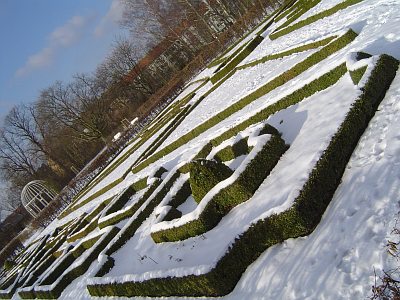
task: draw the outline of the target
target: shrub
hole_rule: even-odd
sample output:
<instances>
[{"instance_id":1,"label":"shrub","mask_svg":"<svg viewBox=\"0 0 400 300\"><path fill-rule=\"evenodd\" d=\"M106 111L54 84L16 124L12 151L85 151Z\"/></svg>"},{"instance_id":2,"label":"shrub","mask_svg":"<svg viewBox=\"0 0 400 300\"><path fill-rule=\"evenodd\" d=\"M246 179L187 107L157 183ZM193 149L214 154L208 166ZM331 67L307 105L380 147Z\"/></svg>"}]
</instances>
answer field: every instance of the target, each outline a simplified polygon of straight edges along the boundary
<instances>
[{"instance_id":1,"label":"shrub","mask_svg":"<svg viewBox=\"0 0 400 300\"><path fill-rule=\"evenodd\" d=\"M236 239L225 255L219 260L214 269L205 274L179 277L156 278L139 282L132 282L97 284L88 285L88 289L91 295L97 296L222 296L231 292L247 267L253 262L268 248L289 238L294 238L310 234L318 224L336 189L339 184L347 163L357 143L375 112L396 74L399 62L391 57L382 54L361 95L351 107L343 122L311 172L307 180L291 208L277 215L273 215L257 222Z\"/></svg>"},{"instance_id":2,"label":"shrub","mask_svg":"<svg viewBox=\"0 0 400 300\"><path fill-rule=\"evenodd\" d=\"M228 186L221 189L207 204L201 213L198 219L185 224L181 226L152 233L152 236L155 242L168 242L186 239L190 237L202 234L214 228L227 213L233 208L239 204L249 200L277 163L284 152L286 151L287 147L279 135L273 135L271 138L248 164L243 172L239 174L237 180Z\"/></svg>"},{"instance_id":3,"label":"shrub","mask_svg":"<svg viewBox=\"0 0 400 300\"><path fill-rule=\"evenodd\" d=\"M249 148L247 144L248 137L247 139L247 137L240 140L234 144L226 147L217 152L214 156L214 158L218 161L223 162L232 160L239 156L244 155L249 153Z\"/></svg>"},{"instance_id":4,"label":"shrub","mask_svg":"<svg viewBox=\"0 0 400 300\"><path fill-rule=\"evenodd\" d=\"M189 181L193 197L198 204L202 199L215 185L224 180L232 175L233 171L227 166L220 162L213 161L202 159L197 159L190 163L190 177Z\"/></svg>"},{"instance_id":5,"label":"shrub","mask_svg":"<svg viewBox=\"0 0 400 300\"><path fill-rule=\"evenodd\" d=\"M214 116L204 123L200 124L191 131L182 136L178 139L154 154L133 168L132 172L136 173L153 163L162 157L168 154L217 124L262 96L281 86L323 60L332 54L348 45L357 35L351 29L347 33L333 41L315 53L306 58L306 59L264 85L252 93L243 98L228 108Z\"/></svg>"},{"instance_id":6,"label":"shrub","mask_svg":"<svg viewBox=\"0 0 400 300\"><path fill-rule=\"evenodd\" d=\"M346 0L329 9L316 14L304 20L302 20L294 24L274 33L270 34L269 38L272 40L276 39L291 32L313 23L323 18L330 16L339 11L348 7L356 4L364 0Z\"/></svg>"},{"instance_id":7,"label":"shrub","mask_svg":"<svg viewBox=\"0 0 400 300\"><path fill-rule=\"evenodd\" d=\"M359 83L365 72L367 68L367 66L365 66L353 71L351 69L349 72L353 82L356 86Z\"/></svg>"}]
</instances>

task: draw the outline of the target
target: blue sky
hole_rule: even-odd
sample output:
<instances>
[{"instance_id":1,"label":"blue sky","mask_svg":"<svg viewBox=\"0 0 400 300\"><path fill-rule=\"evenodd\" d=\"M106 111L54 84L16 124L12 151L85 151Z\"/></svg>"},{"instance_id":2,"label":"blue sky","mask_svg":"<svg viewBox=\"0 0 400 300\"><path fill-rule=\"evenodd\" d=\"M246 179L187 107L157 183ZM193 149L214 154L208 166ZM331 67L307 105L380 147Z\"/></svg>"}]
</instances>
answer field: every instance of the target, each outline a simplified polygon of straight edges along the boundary
<instances>
[{"instance_id":1,"label":"blue sky","mask_svg":"<svg viewBox=\"0 0 400 300\"><path fill-rule=\"evenodd\" d=\"M68 81L74 73L91 72L105 57L115 36L124 33L118 26L118 20L121 14L121 7L118 0L0 0L0 120L2 120L12 106L16 104L34 102L40 91L57 80Z\"/></svg>"}]
</instances>

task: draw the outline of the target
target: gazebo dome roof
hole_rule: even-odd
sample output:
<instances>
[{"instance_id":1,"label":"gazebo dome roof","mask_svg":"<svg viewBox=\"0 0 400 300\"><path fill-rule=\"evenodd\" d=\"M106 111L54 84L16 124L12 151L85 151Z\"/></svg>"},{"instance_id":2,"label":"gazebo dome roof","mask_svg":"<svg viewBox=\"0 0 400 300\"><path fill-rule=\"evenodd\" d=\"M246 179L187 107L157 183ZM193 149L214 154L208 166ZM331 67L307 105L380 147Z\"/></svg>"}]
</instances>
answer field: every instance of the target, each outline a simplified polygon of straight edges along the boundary
<instances>
[{"instance_id":1,"label":"gazebo dome roof","mask_svg":"<svg viewBox=\"0 0 400 300\"><path fill-rule=\"evenodd\" d=\"M36 180L29 182L23 189L21 193L21 198L22 204L26 207L34 200L44 192L51 195L55 196L56 194L54 191L47 186L45 181L39 180Z\"/></svg>"}]
</instances>

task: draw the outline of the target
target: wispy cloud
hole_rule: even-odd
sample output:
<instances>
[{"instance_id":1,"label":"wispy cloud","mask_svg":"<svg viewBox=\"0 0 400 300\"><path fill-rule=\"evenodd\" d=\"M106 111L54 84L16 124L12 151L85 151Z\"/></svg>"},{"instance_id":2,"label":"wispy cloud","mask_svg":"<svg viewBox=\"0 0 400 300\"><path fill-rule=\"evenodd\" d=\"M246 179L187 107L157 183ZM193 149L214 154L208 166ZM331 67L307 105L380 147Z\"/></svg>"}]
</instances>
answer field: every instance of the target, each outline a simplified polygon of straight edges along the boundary
<instances>
[{"instance_id":1,"label":"wispy cloud","mask_svg":"<svg viewBox=\"0 0 400 300\"><path fill-rule=\"evenodd\" d=\"M82 28L86 25L87 21L84 17L80 16L73 16L67 23L62 26L57 28L52 32L48 38L48 43L43 49L29 57L26 62L25 65L18 69L15 74L18 78L26 75L33 71L41 68L46 67L51 65L58 50L60 49L69 47L76 43L81 38Z\"/></svg>"},{"instance_id":2,"label":"wispy cloud","mask_svg":"<svg viewBox=\"0 0 400 300\"><path fill-rule=\"evenodd\" d=\"M113 0L111 4L109 9L106 14L100 21L98 25L96 27L94 31L94 35L97 37L101 37L105 35L109 30L111 30L118 24L121 19L123 11L123 5L121 0Z\"/></svg>"}]
</instances>

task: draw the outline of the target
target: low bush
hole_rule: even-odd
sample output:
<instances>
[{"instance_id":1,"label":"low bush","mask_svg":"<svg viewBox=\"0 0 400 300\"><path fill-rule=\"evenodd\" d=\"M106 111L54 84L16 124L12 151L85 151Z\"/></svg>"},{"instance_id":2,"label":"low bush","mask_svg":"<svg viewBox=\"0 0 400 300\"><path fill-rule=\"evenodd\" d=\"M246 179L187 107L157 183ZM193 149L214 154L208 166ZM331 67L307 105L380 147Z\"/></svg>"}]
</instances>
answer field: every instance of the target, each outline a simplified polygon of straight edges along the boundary
<instances>
[{"instance_id":1,"label":"low bush","mask_svg":"<svg viewBox=\"0 0 400 300\"><path fill-rule=\"evenodd\" d=\"M223 188L208 202L198 219L185 224L181 226L152 233L153 240L158 243L163 242L169 242L181 240L205 233L215 227L226 214L232 209L239 204L249 200L277 163L287 148L284 142L279 135L273 135L270 139L249 163L244 170L233 183L228 186Z\"/></svg>"},{"instance_id":2,"label":"low bush","mask_svg":"<svg viewBox=\"0 0 400 300\"><path fill-rule=\"evenodd\" d=\"M224 77L230 72L241 62L263 41L263 37L261 36L257 36L250 42L234 57L220 70L213 76L209 79L213 84L215 83Z\"/></svg>"},{"instance_id":3,"label":"low bush","mask_svg":"<svg viewBox=\"0 0 400 300\"><path fill-rule=\"evenodd\" d=\"M167 204L169 205L175 208L176 208L185 202L187 199L192 193L192 192L189 180L187 180L172 198L170 202Z\"/></svg>"},{"instance_id":4,"label":"low bush","mask_svg":"<svg viewBox=\"0 0 400 300\"><path fill-rule=\"evenodd\" d=\"M349 72L353 82L356 86L359 83L365 72L367 68L367 66L365 66L353 71L351 69Z\"/></svg>"},{"instance_id":5,"label":"low bush","mask_svg":"<svg viewBox=\"0 0 400 300\"><path fill-rule=\"evenodd\" d=\"M278 31L292 23L299 18L305 13L315 6L321 2L321 0L311 0L305 1L304 0L300 0L292 7L296 7L296 10L288 16L287 20L274 31Z\"/></svg>"},{"instance_id":6,"label":"low bush","mask_svg":"<svg viewBox=\"0 0 400 300\"><path fill-rule=\"evenodd\" d=\"M264 85L223 111L212 117L207 121L199 125L189 132L159 151L155 153L151 156L132 169L132 173L137 173L152 163L156 162L157 160L189 142L191 140L207 130L211 128L225 119L235 113L262 96L281 86L323 60L332 54L346 46L356 38L357 34L350 29L346 34L336 39L321 49L293 67Z\"/></svg>"},{"instance_id":7,"label":"low bush","mask_svg":"<svg viewBox=\"0 0 400 300\"><path fill-rule=\"evenodd\" d=\"M247 142L248 138L246 137L236 142L235 144L227 146L219 151L214 155L214 159L215 159L220 162L224 162L232 160L239 156L247 154L250 152L249 149Z\"/></svg>"},{"instance_id":8,"label":"low bush","mask_svg":"<svg viewBox=\"0 0 400 300\"><path fill-rule=\"evenodd\" d=\"M181 217L182 216L182 212L176 209L175 207L171 206L168 212L164 217L162 221L170 221Z\"/></svg>"},{"instance_id":9,"label":"low bush","mask_svg":"<svg viewBox=\"0 0 400 300\"><path fill-rule=\"evenodd\" d=\"M233 171L227 166L220 162L203 159L198 159L190 162L190 177L189 181L193 197L198 204L202 199L215 185L224 180L232 175Z\"/></svg>"},{"instance_id":10,"label":"low bush","mask_svg":"<svg viewBox=\"0 0 400 300\"><path fill-rule=\"evenodd\" d=\"M336 38L338 37L336 36L332 36L315 42L310 43L296 47L289 50L274 54L268 55L260 59L252 61L252 62L237 67L237 70L245 69L249 67L252 67L259 64L264 63L268 61L277 59L297 53L298 53L324 46L326 45Z\"/></svg>"},{"instance_id":11,"label":"low bush","mask_svg":"<svg viewBox=\"0 0 400 300\"><path fill-rule=\"evenodd\" d=\"M191 275L179 277L156 278L139 282L130 282L87 285L91 295L96 296L221 296L231 292L247 267L252 263L268 248L289 238L294 238L309 235L319 223L339 184L348 161L355 147L395 76L399 65L398 61L386 55L382 55L368 80L360 97L354 102L345 118L313 169L291 208L277 215L273 215L254 224L234 241L226 254L219 260L214 269L203 275Z\"/></svg>"},{"instance_id":12,"label":"low bush","mask_svg":"<svg viewBox=\"0 0 400 300\"><path fill-rule=\"evenodd\" d=\"M102 219L100 219L98 223L98 227L101 229L106 227L112 225L116 224L132 216L143 204L152 194L159 185L161 182L160 180L156 180L148 189L140 199L135 203L127 208L116 213L110 218Z\"/></svg>"},{"instance_id":13,"label":"low bush","mask_svg":"<svg viewBox=\"0 0 400 300\"><path fill-rule=\"evenodd\" d=\"M272 40L276 39L287 34L303 27L311 24L321 19L332 15L339 11L348 7L356 4L364 0L346 0L329 9L316 14L312 16L298 22L279 31L270 34L269 38Z\"/></svg>"},{"instance_id":14,"label":"low bush","mask_svg":"<svg viewBox=\"0 0 400 300\"><path fill-rule=\"evenodd\" d=\"M118 239L110 246L106 252L106 255L110 255L119 249L134 235L136 231L141 225L151 214L154 210L157 205L162 201L172 187L175 182L180 176L180 171L176 171L155 195L151 195L151 200L147 204L133 220L129 221L129 225L123 228L120 233ZM142 206L145 204L143 202Z\"/></svg>"}]
</instances>

